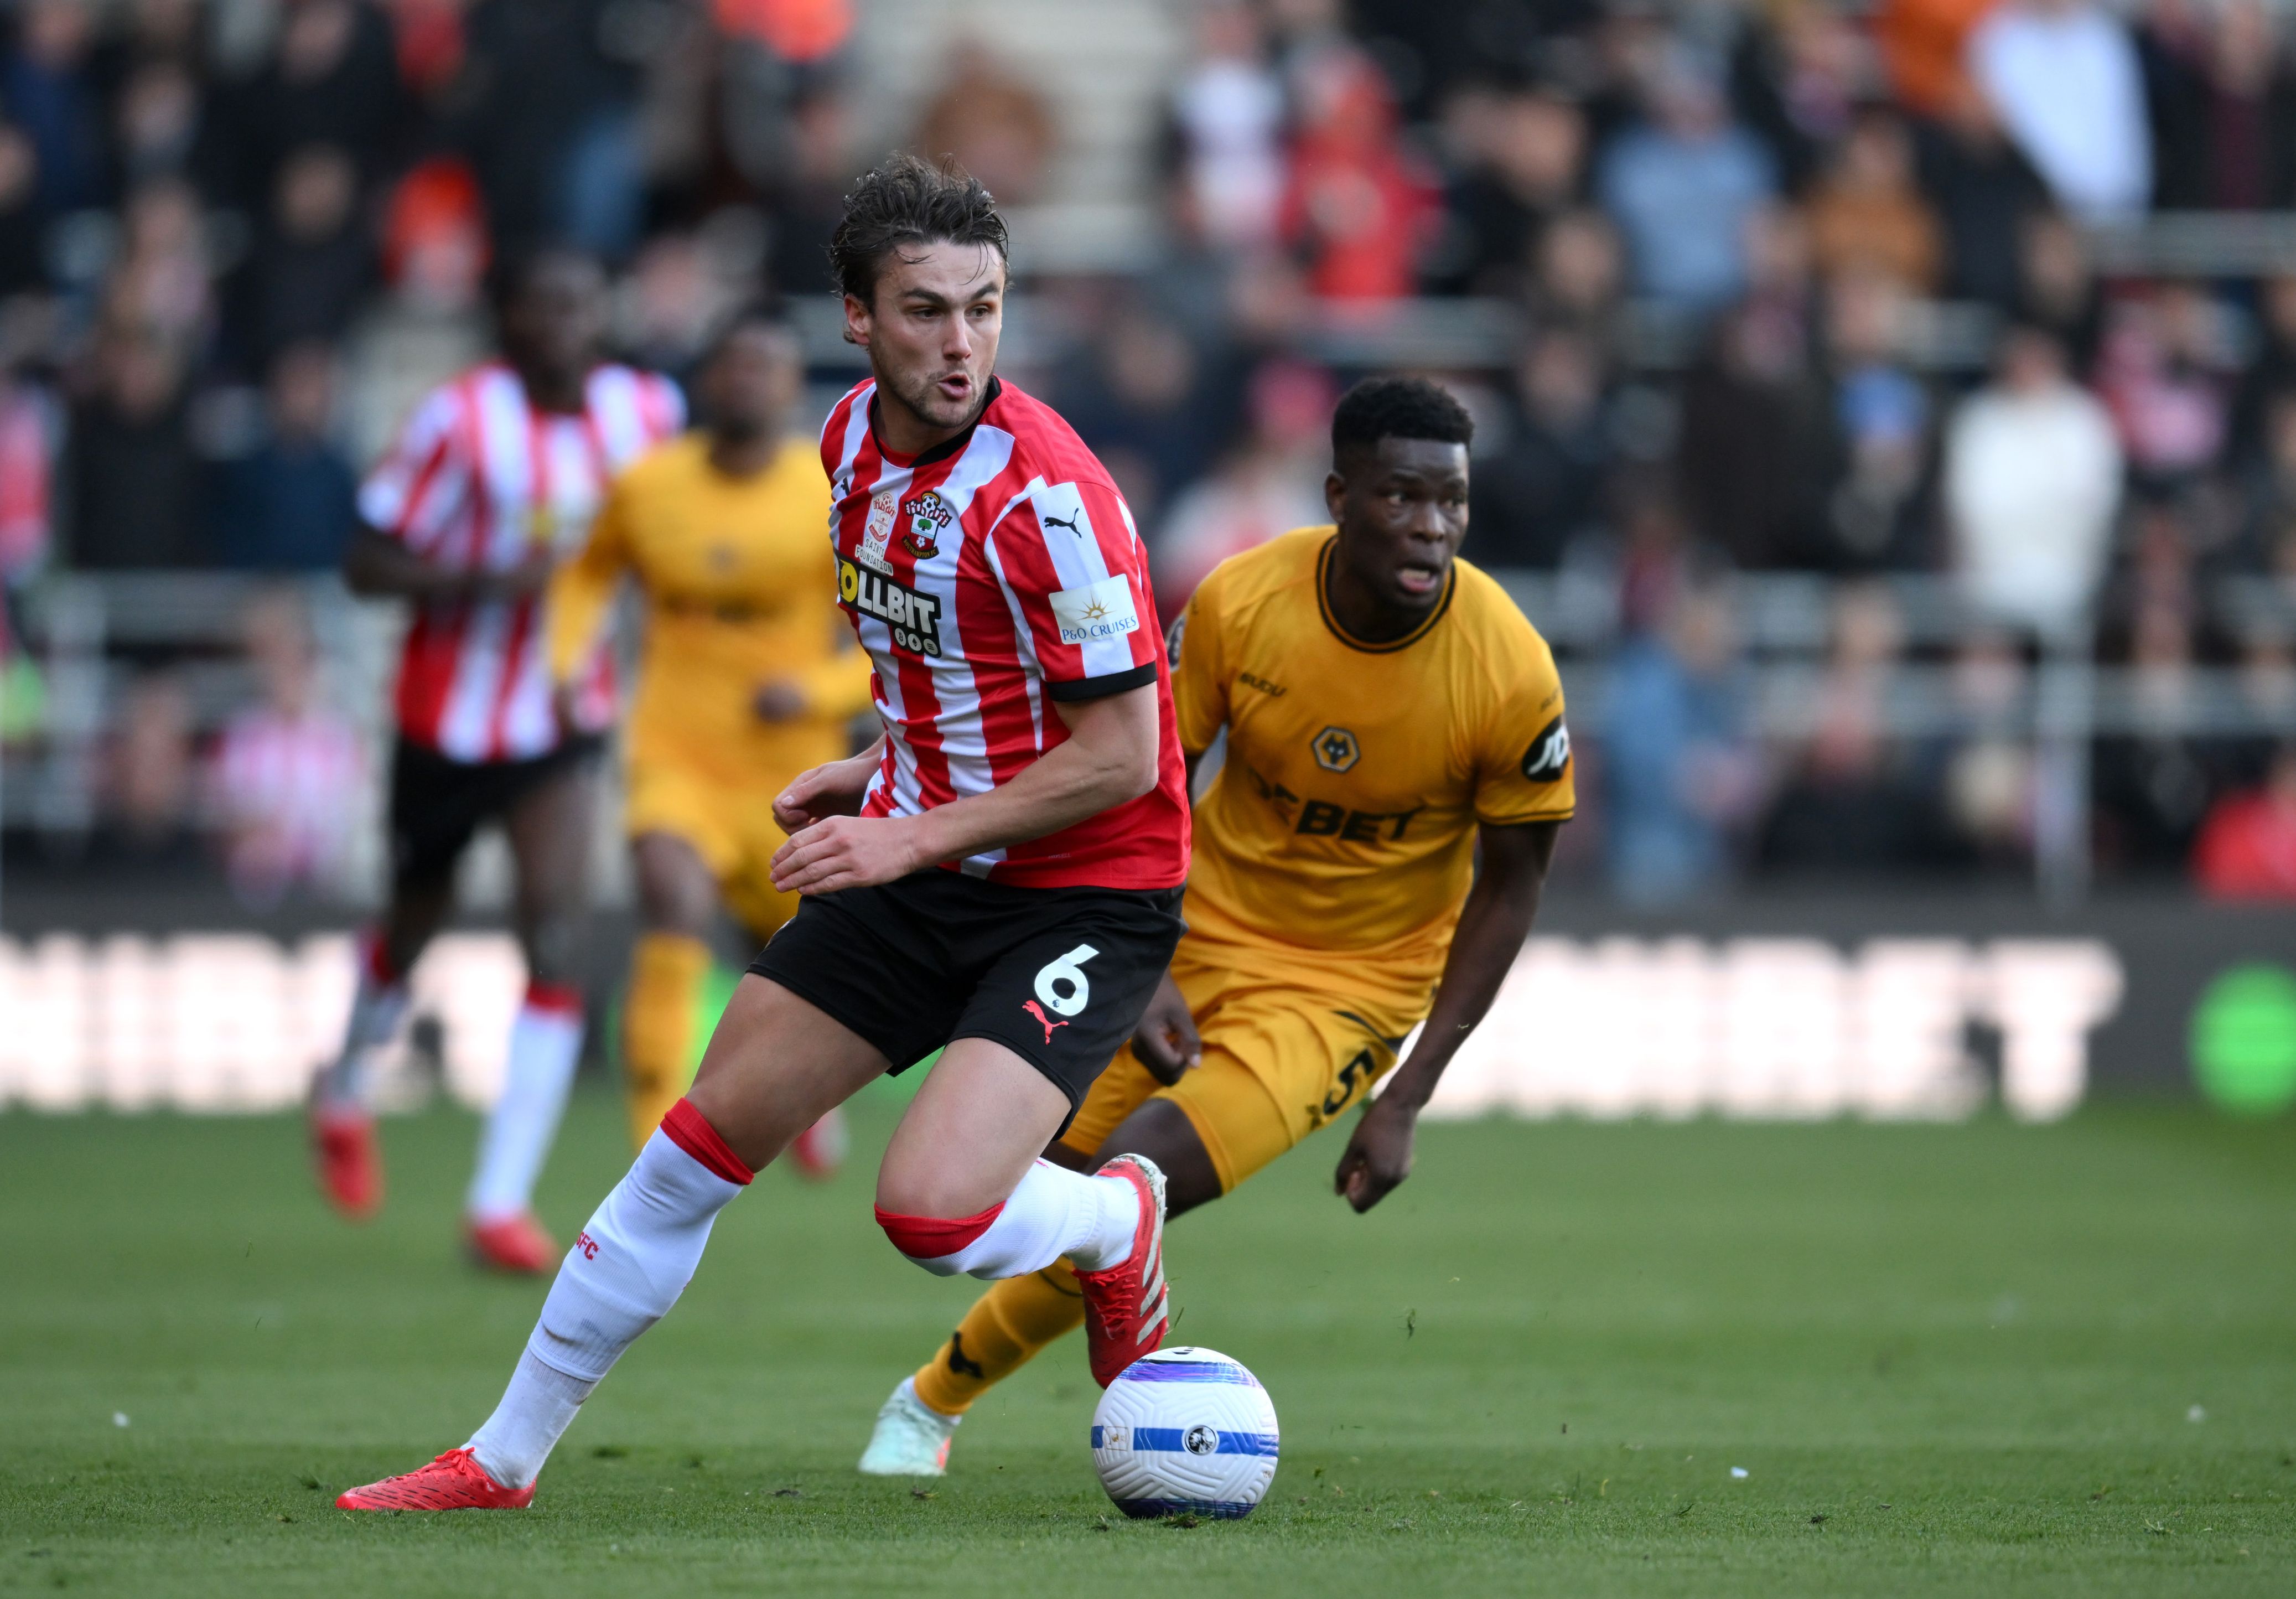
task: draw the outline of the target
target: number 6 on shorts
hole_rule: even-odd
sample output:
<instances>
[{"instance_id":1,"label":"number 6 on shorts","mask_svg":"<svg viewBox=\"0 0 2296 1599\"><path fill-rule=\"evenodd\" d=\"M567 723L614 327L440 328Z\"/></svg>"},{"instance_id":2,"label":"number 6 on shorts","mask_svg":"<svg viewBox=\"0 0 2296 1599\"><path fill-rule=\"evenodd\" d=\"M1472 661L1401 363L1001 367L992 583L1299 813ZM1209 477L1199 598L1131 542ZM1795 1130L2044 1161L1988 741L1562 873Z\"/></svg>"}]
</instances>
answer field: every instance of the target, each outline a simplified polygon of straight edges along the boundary
<instances>
[{"instance_id":1,"label":"number 6 on shorts","mask_svg":"<svg viewBox=\"0 0 2296 1599\"><path fill-rule=\"evenodd\" d=\"M1090 985L1082 965L1100 953L1094 945L1083 944L1046 964L1035 976L1034 987L1037 998L1055 1013L1071 1017L1083 1010L1089 1000ZM1071 991L1063 997L1056 989L1054 984L1062 981L1070 985Z\"/></svg>"}]
</instances>

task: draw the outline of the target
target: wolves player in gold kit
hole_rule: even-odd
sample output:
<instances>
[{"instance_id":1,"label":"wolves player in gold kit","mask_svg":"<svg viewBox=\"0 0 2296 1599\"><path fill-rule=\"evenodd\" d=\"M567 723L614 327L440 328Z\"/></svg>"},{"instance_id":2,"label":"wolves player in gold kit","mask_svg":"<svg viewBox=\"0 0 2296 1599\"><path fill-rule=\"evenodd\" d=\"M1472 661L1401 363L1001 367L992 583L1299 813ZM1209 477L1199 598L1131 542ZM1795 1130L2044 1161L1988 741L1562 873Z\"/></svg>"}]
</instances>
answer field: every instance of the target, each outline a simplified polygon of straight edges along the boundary
<instances>
[{"instance_id":1,"label":"wolves player in gold kit","mask_svg":"<svg viewBox=\"0 0 2296 1599\"><path fill-rule=\"evenodd\" d=\"M646 606L644 660L627 730L627 819L644 925L633 954L623 1039L632 1138L641 1147L687 1086L695 1050L698 1011L711 958L707 940L721 897L761 944L794 914L798 898L773 887L768 864L785 839L769 803L800 773L850 753L849 723L870 707L870 664L834 606L834 564L825 535L830 494L813 441L783 432L803 383L801 355L791 331L751 312L733 321L701 366L698 383L706 426L657 448L618 480L581 554L559 570L550 592L550 661L559 684L577 682L600 644L613 599L626 575L638 581ZM792 1148L808 1172L833 1166L842 1123L834 1111Z\"/></svg>"},{"instance_id":2,"label":"wolves player in gold kit","mask_svg":"<svg viewBox=\"0 0 2296 1599\"><path fill-rule=\"evenodd\" d=\"M1496 583L1455 556L1466 532L1470 417L1447 391L1421 379L1359 383L1338 406L1326 499L1336 525L1301 529L1222 564L1200 586L1171 635L1177 730L1192 773L1225 728L1226 760L1196 808L1184 939L1132 1043L1100 1077L1049 1157L1086 1170L1121 1152L1148 1154L1167 1174L1169 1216L1215 1200L1390 1079L1357 1123L1336 1170L1335 1189L1361 1213L1409 1174L1416 1118L1452 1055L1487 1010L1531 925L1558 829L1575 804L1562 691L1548 646ZM978 1396L1084 1318L1072 1273L1062 1264L993 1284L949 1340L885 1405L860 1469L875 1474L939 1475L955 1425ZM1406 1035L1423 1019L1422 1039L1398 1068Z\"/></svg>"}]
</instances>

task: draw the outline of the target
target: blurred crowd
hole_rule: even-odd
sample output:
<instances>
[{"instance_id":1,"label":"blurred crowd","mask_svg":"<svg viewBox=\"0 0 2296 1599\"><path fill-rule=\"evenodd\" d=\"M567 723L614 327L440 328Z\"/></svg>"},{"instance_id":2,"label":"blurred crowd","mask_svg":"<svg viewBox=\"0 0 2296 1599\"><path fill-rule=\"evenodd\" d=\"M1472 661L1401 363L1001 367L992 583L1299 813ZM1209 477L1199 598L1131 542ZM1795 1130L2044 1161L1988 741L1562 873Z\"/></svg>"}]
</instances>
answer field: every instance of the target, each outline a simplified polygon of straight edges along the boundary
<instances>
[{"instance_id":1,"label":"blurred crowd","mask_svg":"<svg viewBox=\"0 0 2296 1599\"><path fill-rule=\"evenodd\" d=\"M2269 729L2296 726L2295 605L2223 597L2296 589L2296 275L2104 271L2101 246L2167 214L2296 210L2296 17L2273 0L1261 0L1182 6L1187 37L1146 147L1153 242L1127 271L1021 268L1033 336L1007 369L1058 405L1118 474L1148 537L1167 613L1224 556L1321 515L1329 409L1366 338L1453 381L1478 415L1471 558L1541 574L1601 622L1559 637L1582 725L1584 811L1564 867L1652 903L1718 890L1751 873L2027 870L2052 804L2029 709L2053 661L2123 668L2136 705L2077 766L2103 873L2190 874L2212 892L2296 896L2296 750ZM623 354L680 374L732 303L825 295L822 245L881 112L855 71L851 0L19 0L0 10L0 573L15 591L51 572L216 567L280 574L327 570L350 529L355 477L416 392L484 348L487 267L537 242L573 242L611 265ZM307 832L346 809L279 795L366 781L339 718L293 685L292 606L250 620L258 709L201 726L159 668L120 697L121 746L201 750L235 876L271 894L326 853ZM988 33L945 51L907 121L911 148L961 160L1012 206L1056 201L1063 121L1050 86ZM1825 644L1792 733L1762 725L1744 594L1779 571L1824 578ZM29 737L37 686L17 654L0 680L0 730ZM1480 353L1411 357L1413 332L1472 313ZM1906 580L1927 577L1956 596L1950 622L1907 613ZM2197 715L2202 676L2236 683L2236 715ZM1919 680L1947 707L1907 731L1905 684ZM117 762L115 811L136 788L138 758Z\"/></svg>"}]
</instances>

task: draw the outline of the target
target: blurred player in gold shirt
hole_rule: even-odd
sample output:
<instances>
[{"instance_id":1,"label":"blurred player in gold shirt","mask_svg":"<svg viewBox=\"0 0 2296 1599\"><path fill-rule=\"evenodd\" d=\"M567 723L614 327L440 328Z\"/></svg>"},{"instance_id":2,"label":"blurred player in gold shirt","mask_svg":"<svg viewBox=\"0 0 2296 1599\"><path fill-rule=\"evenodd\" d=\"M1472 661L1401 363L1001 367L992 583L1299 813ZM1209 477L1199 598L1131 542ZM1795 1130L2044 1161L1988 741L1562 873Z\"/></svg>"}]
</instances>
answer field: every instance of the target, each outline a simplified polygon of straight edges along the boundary
<instances>
[{"instance_id":1,"label":"blurred player in gold shirt","mask_svg":"<svg viewBox=\"0 0 2296 1599\"><path fill-rule=\"evenodd\" d=\"M697 1008L711 961L708 939L721 898L761 940L793 914L797 898L773 889L768 862L785 837L772 820L771 800L798 773L850 753L846 724L870 704L870 666L835 608L836 582L826 529L830 496L814 443L783 431L802 387L802 363L791 332L754 313L734 323L701 365L697 387L707 425L645 455L617 480L581 554L558 573L549 594L550 660L558 683L572 683L602 641L619 585L633 577L645 597L645 634L639 683L627 732L627 817L644 923L631 970L623 1034L633 1138L641 1144L685 1088Z\"/></svg>"},{"instance_id":2,"label":"blurred player in gold shirt","mask_svg":"<svg viewBox=\"0 0 2296 1599\"><path fill-rule=\"evenodd\" d=\"M1225 729L1226 759L1196 807L1184 939L1131 1045L1104 1070L1049 1158L1088 1170L1120 1152L1150 1155L1168 1176L1168 1217L1217 1199L1394 1077L1354 1127L1334 1185L1358 1213L1374 1206L1409 1173L1416 1118L1453 1054L1488 1007L1530 927L1559 826L1575 806L1562 690L1548 646L1496 583L1455 556L1466 532L1470 417L1447 391L1421 379L1361 383L1340 402L1325 496L1336 526L1301 529L1220 564L1197 590L1171 633L1176 722L1191 774ZM955 1424L980 1394L1083 1319L1078 1292L1064 1264L990 1287L945 1345L884 1405L861 1470L882 1474L939 1474ZM1400 1062L1406 1035L1423 1020L1422 1038Z\"/></svg>"}]
</instances>

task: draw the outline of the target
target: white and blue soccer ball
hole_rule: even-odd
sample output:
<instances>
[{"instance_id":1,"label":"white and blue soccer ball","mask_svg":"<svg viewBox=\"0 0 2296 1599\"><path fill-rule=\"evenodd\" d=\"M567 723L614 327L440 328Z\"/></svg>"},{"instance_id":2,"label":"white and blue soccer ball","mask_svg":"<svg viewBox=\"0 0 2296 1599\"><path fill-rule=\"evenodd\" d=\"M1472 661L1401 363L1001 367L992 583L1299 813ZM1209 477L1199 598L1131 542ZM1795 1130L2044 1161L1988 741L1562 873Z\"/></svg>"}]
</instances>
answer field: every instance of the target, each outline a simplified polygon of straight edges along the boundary
<instances>
[{"instance_id":1,"label":"white and blue soccer ball","mask_svg":"<svg viewBox=\"0 0 2296 1599\"><path fill-rule=\"evenodd\" d=\"M1265 1389L1243 1365L1212 1349L1183 1346L1160 1350L1131 1365L1108 1387L1095 1412L1090 1438L1098 1475L1112 1500L1128 1517L1152 1518L1185 1512L1221 1519L1246 1516L1263 1497L1277 1469L1279 1452L1278 1420Z\"/></svg>"}]
</instances>

